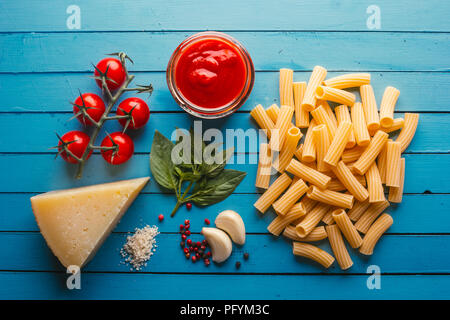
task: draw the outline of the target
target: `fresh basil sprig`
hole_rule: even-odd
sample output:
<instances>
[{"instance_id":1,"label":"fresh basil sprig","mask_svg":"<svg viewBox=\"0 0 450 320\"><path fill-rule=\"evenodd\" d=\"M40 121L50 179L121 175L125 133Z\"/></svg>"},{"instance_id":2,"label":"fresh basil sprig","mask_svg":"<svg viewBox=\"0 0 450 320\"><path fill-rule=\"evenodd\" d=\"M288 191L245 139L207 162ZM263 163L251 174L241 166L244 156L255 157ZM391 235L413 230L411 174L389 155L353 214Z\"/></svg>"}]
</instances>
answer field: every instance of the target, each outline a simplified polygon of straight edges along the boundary
<instances>
[{"instance_id":1,"label":"fresh basil sprig","mask_svg":"<svg viewBox=\"0 0 450 320\"><path fill-rule=\"evenodd\" d=\"M216 144L205 145L201 139L201 153L194 146L197 140L191 128L189 136L191 141L190 150L191 155L186 155L180 152L180 156L184 161L179 164L175 164L172 160L172 154L175 144L156 130L154 135L150 157L150 168L155 179L161 186L174 192L177 198L177 203L171 214L173 216L181 205L189 201L200 206L205 206L217 203L223 200L229 196L246 176L246 172L235 170L225 169L225 165L233 154L234 150L233 148L221 151L215 154ZM189 183L184 189L184 182ZM191 194L188 193L192 190Z\"/></svg>"}]
</instances>

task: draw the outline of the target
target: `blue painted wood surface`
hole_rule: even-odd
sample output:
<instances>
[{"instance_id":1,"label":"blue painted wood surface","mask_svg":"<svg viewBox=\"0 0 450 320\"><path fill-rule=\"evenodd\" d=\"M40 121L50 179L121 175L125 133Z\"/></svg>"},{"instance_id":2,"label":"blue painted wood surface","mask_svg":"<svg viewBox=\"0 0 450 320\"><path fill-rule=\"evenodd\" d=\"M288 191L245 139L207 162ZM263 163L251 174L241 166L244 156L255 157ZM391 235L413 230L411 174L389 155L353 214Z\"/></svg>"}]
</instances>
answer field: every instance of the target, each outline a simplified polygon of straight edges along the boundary
<instances>
[{"instance_id":1,"label":"blue painted wood surface","mask_svg":"<svg viewBox=\"0 0 450 320\"><path fill-rule=\"evenodd\" d=\"M0 1L0 168L0 244L0 298L79 299L186 299L179 287L196 282L188 298L209 299L419 299L450 299L450 256L447 249L450 244L450 133L450 41L449 4L441 1L377 1L381 16L381 29L369 30L366 23L370 13L365 12L372 2L326 0L319 3L308 1L228 1L224 2L160 1L134 1L125 5L123 1L16 1ZM247 163L255 159L258 150L247 145L237 152L230 167L247 171L248 175L233 195L219 204L189 211L182 207L175 218L157 222L157 214L169 212L175 201L153 181L147 186L82 275L82 291L65 289L66 274L45 244L39 232L30 208L29 197L50 190L149 175L148 154L155 128L168 135L174 126L189 127L192 120L176 105L167 89L164 71L172 50L187 36L200 30L225 30L243 42L252 56L257 70L255 86L251 96L239 112L224 120L203 122L204 128L216 127L222 130L257 128L247 112L258 102L266 106L278 101L278 68L290 67L296 70L294 80L306 81L315 64L325 65L331 77L349 71L370 71L378 103L387 84L402 90L396 109L400 117L405 112L420 112L420 121L416 136L405 153L407 165L404 202L386 209L394 217L394 224L380 241L372 258L363 257L350 250L355 265L344 273L335 265L328 271L314 263L292 255L289 241L269 235L265 229L275 215L271 212L261 216L251 208L258 196L254 187L256 165ZM92 71L91 64L110 51L125 50L136 62L130 68L136 75L137 83L152 83L156 89L150 100L152 114L148 127L133 135L137 154L125 165L114 168L105 164L99 154L90 158L83 180L73 181L74 169L60 159L54 160L54 151L47 149L56 143L54 133L81 128L77 121L67 122L72 111L67 101L75 99L78 90L100 92L89 76ZM191 220L193 238L198 239L204 218L212 219L223 209L234 209L243 215L249 235L247 245L235 248L231 259L224 264L207 267L186 261L179 248L177 230L186 217ZM127 233L145 224L157 224L161 232L157 239L159 247L148 266L138 273L131 272L121 261L118 251L123 244ZM366 285L368 265L380 265L382 286L380 290L369 290ZM81 12L81 28L68 30L66 7L79 4ZM237 272L233 262L240 260L244 251L250 251L251 257ZM323 240L318 246L330 251L328 243ZM119 127L111 122L107 130L114 131Z\"/></svg>"}]
</instances>

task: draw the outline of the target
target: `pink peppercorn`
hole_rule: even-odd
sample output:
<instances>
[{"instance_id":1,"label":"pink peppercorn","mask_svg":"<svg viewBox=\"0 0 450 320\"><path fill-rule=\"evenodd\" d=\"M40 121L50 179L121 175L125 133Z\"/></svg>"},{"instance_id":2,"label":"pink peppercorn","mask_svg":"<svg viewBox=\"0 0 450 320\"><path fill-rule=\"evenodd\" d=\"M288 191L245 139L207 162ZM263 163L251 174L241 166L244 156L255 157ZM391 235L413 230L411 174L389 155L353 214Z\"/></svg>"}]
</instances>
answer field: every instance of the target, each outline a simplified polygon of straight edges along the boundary
<instances>
[{"instance_id":1,"label":"pink peppercorn","mask_svg":"<svg viewBox=\"0 0 450 320\"><path fill-rule=\"evenodd\" d=\"M206 218L204 221L206 225L210 225L210 220Z\"/></svg>"},{"instance_id":2,"label":"pink peppercorn","mask_svg":"<svg viewBox=\"0 0 450 320\"><path fill-rule=\"evenodd\" d=\"M187 243L190 247L192 245L192 241L193 240L189 239L188 238Z\"/></svg>"},{"instance_id":3,"label":"pink peppercorn","mask_svg":"<svg viewBox=\"0 0 450 320\"><path fill-rule=\"evenodd\" d=\"M192 233L188 230L186 230L185 233L186 236L188 236Z\"/></svg>"},{"instance_id":4,"label":"pink peppercorn","mask_svg":"<svg viewBox=\"0 0 450 320\"><path fill-rule=\"evenodd\" d=\"M164 219L164 215L162 214L161 213L158 217L159 221L162 221Z\"/></svg>"},{"instance_id":5,"label":"pink peppercorn","mask_svg":"<svg viewBox=\"0 0 450 320\"><path fill-rule=\"evenodd\" d=\"M192 203L188 202L187 204L186 202L186 208L189 210L191 210L192 206Z\"/></svg>"}]
</instances>

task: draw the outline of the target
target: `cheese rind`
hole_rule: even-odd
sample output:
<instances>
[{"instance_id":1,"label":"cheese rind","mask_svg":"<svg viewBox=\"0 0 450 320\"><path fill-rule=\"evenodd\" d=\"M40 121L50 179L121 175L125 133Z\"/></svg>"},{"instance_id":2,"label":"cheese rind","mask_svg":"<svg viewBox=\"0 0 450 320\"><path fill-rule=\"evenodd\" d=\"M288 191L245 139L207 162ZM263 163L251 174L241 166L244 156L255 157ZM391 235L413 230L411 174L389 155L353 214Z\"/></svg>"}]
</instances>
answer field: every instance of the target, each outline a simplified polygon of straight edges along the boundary
<instances>
[{"instance_id":1,"label":"cheese rind","mask_svg":"<svg viewBox=\"0 0 450 320\"><path fill-rule=\"evenodd\" d=\"M66 268L70 265L83 266L92 258L119 221L123 215L149 180L149 176L142 178L120 181L71 189L53 191L35 196L30 199L35 218L42 234L53 253Z\"/></svg>"}]
</instances>

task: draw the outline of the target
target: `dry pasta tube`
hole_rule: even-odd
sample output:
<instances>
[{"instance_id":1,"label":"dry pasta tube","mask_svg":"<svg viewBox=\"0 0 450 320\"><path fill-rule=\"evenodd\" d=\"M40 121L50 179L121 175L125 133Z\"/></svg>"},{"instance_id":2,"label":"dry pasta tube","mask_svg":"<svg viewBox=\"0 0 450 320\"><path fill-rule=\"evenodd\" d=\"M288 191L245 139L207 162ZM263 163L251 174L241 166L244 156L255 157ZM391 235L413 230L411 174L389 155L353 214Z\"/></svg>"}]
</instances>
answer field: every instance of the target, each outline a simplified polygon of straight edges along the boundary
<instances>
[{"instance_id":1,"label":"dry pasta tube","mask_svg":"<svg viewBox=\"0 0 450 320\"><path fill-rule=\"evenodd\" d=\"M287 189L292 181L286 173L284 173L275 180L274 182L262 195L254 204L255 208L262 213L265 213L275 200L280 196L283 191Z\"/></svg>"},{"instance_id":2,"label":"dry pasta tube","mask_svg":"<svg viewBox=\"0 0 450 320\"><path fill-rule=\"evenodd\" d=\"M347 106L345 105L340 105L334 108L336 114L337 122L340 123L344 121L352 122L351 121L351 117ZM356 141L355 136L353 130L352 130L350 134L350 136L345 148L348 149L354 148L356 144Z\"/></svg>"},{"instance_id":3,"label":"dry pasta tube","mask_svg":"<svg viewBox=\"0 0 450 320\"><path fill-rule=\"evenodd\" d=\"M404 119L402 118L395 118L391 126L387 128L383 127L381 127L381 131L382 130L387 133L393 132L402 129L404 126Z\"/></svg>"},{"instance_id":4,"label":"dry pasta tube","mask_svg":"<svg viewBox=\"0 0 450 320\"><path fill-rule=\"evenodd\" d=\"M250 114L254 119L257 123L260 128L263 129L267 136L270 138L271 130L274 129L274 123L267 114L263 107L260 104L251 110Z\"/></svg>"},{"instance_id":5,"label":"dry pasta tube","mask_svg":"<svg viewBox=\"0 0 450 320\"><path fill-rule=\"evenodd\" d=\"M405 113L404 118L404 126L402 130L400 132L396 140L396 141L401 143L402 145L401 152L403 153L409 145L411 142L415 134L417 127L419 119L419 114L411 113Z\"/></svg>"},{"instance_id":6,"label":"dry pasta tube","mask_svg":"<svg viewBox=\"0 0 450 320\"><path fill-rule=\"evenodd\" d=\"M281 216L284 216L291 208L305 193L308 189L308 187L303 180L299 179L295 184L291 185L284 195L280 197L277 201L273 203L273 207L276 213Z\"/></svg>"},{"instance_id":7,"label":"dry pasta tube","mask_svg":"<svg viewBox=\"0 0 450 320\"><path fill-rule=\"evenodd\" d=\"M340 180L336 178L333 178L328 185L327 189L333 191L343 191L347 190L346 186L344 186ZM359 182L362 186L366 187L367 185L365 177L360 175L354 175L354 176Z\"/></svg>"},{"instance_id":8,"label":"dry pasta tube","mask_svg":"<svg viewBox=\"0 0 450 320\"><path fill-rule=\"evenodd\" d=\"M259 188L267 189L269 186L271 175L272 154L267 143L263 143L260 145L258 166L255 186Z\"/></svg>"},{"instance_id":9,"label":"dry pasta tube","mask_svg":"<svg viewBox=\"0 0 450 320\"><path fill-rule=\"evenodd\" d=\"M362 233L366 233L369 229L374 220L388 207L389 207L389 203L387 200L385 201L371 204L367 210L364 213L358 220L355 224L356 229Z\"/></svg>"},{"instance_id":10,"label":"dry pasta tube","mask_svg":"<svg viewBox=\"0 0 450 320\"><path fill-rule=\"evenodd\" d=\"M286 105L290 106L294 108L293 84L293 71L292 69L282 68L279 73L279 84L280 104L282 105Z\"/></svg>"},{"instance_id":11,"label":"dry pasta tube","mask_svg":"<svg viewBox=\"0 0 450 320\"><path fill-rule=\"evenodd\" d=\"M392 126L393 122L393 118L395 106L400 93L400 91L394 87L388 86L385 90L383 96L380 106L380 121L381 127L388 127Z\"/></svg>"},{"instance_id":12,"label":"dry pasta tube","mask_svg":"<svg viewBox=\"0 0 450 320\"><path fill-rule=\"evenodd\" d=\"M367 146L370 142L370 137L369 133L364 116L364 114L361 103L356 102L351 109L351 115L355 137L358 145L363 147Z\"/></svg>"},{"instance_id":13,"label":"dry pasta tube","mask_svg":"<svg viewBox=\"0 0 450 320\"><path fill-rule=\"evenodd\" d=\"M326 268L329 268L333 263L335 259L330 254L323 250L315 246L305 243L297 242L293 242L293 254L299 256L305 257L309 259L313 260L317 262Z\"/></svg>"},{"instance_id":14,"label":"dry pasta tube","mask_svg":"<svg viewBox=\"0 0 450 320\"><path fill-rule=\"evenodd\" d=\"M272 151L281 151L285 140L286 134L288 130L292 124L292 118L294 110L292 107L283 105L280 109L274 129L272 129L270 143L270 147Z\"/></svg>"},{"instance_id":15,"label":"dry pasta tube","mask_svg":"<svg viewBox=\"0 0 450 320\"><path fill-rule=\"evenodd\" d=\"M357 230L346 213L343 209L336 209L332 214L334 220L342 233L349 243L352 248L359 248L362 243L362 239Z\"/></svg>"},{"instance_id":16,"label":"dry pasta tube","mask_svg":"<svg viewBox=\"0 0 450 320\"><path fill-rule=\"evenodd\" d=\"M274 163L274 168L278 171L282 173L293 157L293 155L297 147L297 145L302 136L300 129L296 127L291 127L287 132L284 145L279 156Z\"/></svg>"},{"instance_id":17,"label":"dry pasta tube","mask_svg":"<svg viewBox=\"0 0 450 320\"><path fill-rule=\"evenodd\" d=\"M371 76L369 73L354 73L352 74L345 74L340 76L334 77L324 81L325 86L334 88L339 89L351 88L355 87L359 87L363 85L370 84Z\"/></svg>"},{"instance_id":18,"label":"dry pasta tube","mask_svg":"<svg viewBox=\"0 0 450 320\"><path fill-rule=\"evenodd\" d=\"M267 108L266 111L266 112L268 116L272 121L274 123L274 127L277 120L280 109L276 104L273 104Z\"/></svg>"},{"instance_id":19,"label":"dry pasta tube","mask_svg":"<svg viewBox=\"0 0 450 320\"><path fill-rule=\"evenodd\" d=\"M353 167L354 171L359 174L364 174L374 162L378 155L381 151L385 144L388 138L388 134L380 130L378 130L361 156L355 163Z\"/></svg>"},{"instance_id":20,"label":"dry pasta tube","mask_svg":"<svg viewBox=\"0 0 450 320\"><path fill-rule=\"evenodd\" d=\"M337 129L338 123L336 117L327 101L325 100L318 100L317 102L317 106L322 106L322 107L326 112L328 115L328 116L334 124L334 125Z\"/></svg>"},{"instance_id":21,"label":"dry pasta tube","mask_svg":"<svg viewBox=\"0 0 450 320\"><path fill-rule=\"evenodd\" d=\"M369 193L364 187L352 173L344 163L343 161L339 161L337 165L333 170L333 171L337 177L351 194L359 201L365 201L369 197Z\"/></svg>"},{"instance_id":22,"label":"dry pasta tube","mask_svg":"<svg viewBox=\"0 0 450 320\"><path fill-rule=\"evenodd\" d=\"M294 211L287 213L284 217L278 216L271 222L267 228L268 231L274 235L279 236L286 226L287 226L292 222L302 217L307 213L305 211L303 207L303 209Z\"/></svg>"},{"instance_id":23,"label":"dry pasta tube","mask_svg":"<svg viewBox=\"0 0 450 320\"><path fill-rule=\"evenodd\" d=\"M312 119L309 126L307 131L306 134L303 145L302 158L301 160L304 162L311 162L316 160L316 147L314 142L312 130L316 125L316 123L314 119Z\"/></svg>"},{"instance_id":24,"label":"dry pasta tube","mask_svg":"<svg viewBox=\"0 0 450 320\"><path fill-rule=\"evenodd\" d=\"M294 155L297 159L301 161L302 159L303 148L303 144L299 144L301 145L298 147L294 153Z\"/></svg>"},{"instance_id":25,"label":"dry pasta tube","mask_svg":"<svg viewBox=\"0 0 450 320\"><path fill-rule=\"evenodd\" d=\"M334 137L335 133L336 133L337 127L333 121L331 119L323 107L320 105L312 111L311 110L311 114L316 122L317 125L322 125L320 124L326 125L329 134L330 140Z\"/></svg>"},{"instance_id":26,"label":"dry pasta tube","mask_svg":"<svg viewBox=\"0 0 450 320\"><path fill-rule=\"evenodd\" d=\"M294 159L293 158L287 167L286 171L308 182L321 188L326 189L328 184L332 178L320 172L309 167Z\"/></svg>"},{"instance_id":27,"label":"dry pasta tube","mask_svg":"<svg viewBox=\"0 0 450 320\"><path fill-rule=\"evenodd\" d=\"M307 236L303 238L299 237L296 231L295 226L289 225L288 224L284 230L282 235L290 239L295 241L310 242L319 241L324 239L327 238L327 234L324 226L320 226L313 229Z\"/></svg>"},{"instance_id":28,"label":"dry pasta tube","mask_svg":"<svg viewBox=\"0 0 450 320\"><path fill-rule=\"evenodd\" d=\"M353 261L351 259L346 247L340 231L338 225L327 225L326 228L327 235L333 252L339 265L342 270L347 270L353 265Z\"/></svg>"},{"instance_id":29,"label":"dry pasta tube","mask_svg":"<svg viewBox=\"0 0 450 320\"><path fill-rule=\"evenodd\" d=\"M349 210L347 214L352 221L356 222L369 207L372 204L368 201L370 200L368 198L367 200L363 202L357 201L356 200L352 208L352 209Z\"/></svg>"},{"instance_id":30,"label":"dry pasta tube","mask_svg":"<svg viewBox=\"0 0 450 320\"><path fill-rule=\"evenodd\" d=\"M389 189L389 193L388 200L391 202L397 203L401 203L402 201L403 190L404 186L405 172L405 158L401 158L400 165L400 187L390 187Z\"/></svg>"},{"instance_id":31,"label":"dry pasta tube","mask_svg":"<svg viewBox=\"0 0 450 320\"><path fill-rule=\"evenodd\" d=\"M321 190L315 186L311 186L307 192L307 196L312 199L320 202L334 206L345 208L352 208L354 199L352 195L341 193L329 190Z\"/></svg>"},{"instance_id":32,"label":"dry pasta tube","mask_svg":"<svg viewBox=\"0 0 450 320\"><path fill-rule=\"evenodd\" d=\"M392 142L392 139L388 139L377 158L377 164L381 180L382 183L386 183L386 173L387 169L386 166L387 150L387 146L389 142Z\"/></svg>"},{"instance_id":33,"label":"dry pasta tube","mask_svg":"<svg viewBox=\"0 0 450 320\"><path fill-rule=\"evenodd\" d=\"M323 161L329 146L330 142L329 133L326 125L322 124L317 126L313 130L313 138L316 149L317 171L324 172L330 169ZM317 110L316 108L313 112Z\"/></svg>"},{"instance_id":34,"label":"dry pasta tube","mask_svg":"<svg viewBox=\"0 0 450 320\"><path fill-rule=\"evenodd\" d=\"M345 163L350 163L355 161L359 159L359 158L362 154L366 148L366 147L357 146L353 148L345 150L342 155L342 161Z\"/></svg>"},{"instance_id":35,"label":"dry pasta tube","mask_svg":"<svg viewBox=\"0 0 450 320\"><path fill-rule=\"evenodd\" d=\"M354 94L350 92L344 90L323 86L319 86L316 90L316 99L330 101L346 105L351 106L355 103L356 98Z\"/></svg>"},{"instance_id":36,"label":"dry pasta tube","mask_svg":"<svg viewBox=\"0 0 450 320\"><path fill-rule=\"evenodd\" d=\"M365 255L373 255L373 250L376 244L385 231L388 230L393 223L393 220L391 216L385 213L383 213L374 223L370 228L364 238L361 246L359 252Z\"/></svg>"},{"instance_id":37,"label":"dry pasta tube","mask_svg":"<svg viewBox=\"0 0 450 320\"><path fill-rule=\"evenodd\" d=\"M323 222L328 225L334 224L334 220L332 216L332 212L338 208L334 207L330 207L327 213L323 216L322 221Z\"/></svg>"},{"instance_id":38,"label":"dry pasta tube","mask_svg":"<svg viewBox=\"0 0 450 320\"><path fill-rule=\"evenodd\" d=\"M376 101L373 89L371 85L364 85L360 87L360 91L361 99L365 117L366 124L369 131L374 133L380 128L380 124L378 110Z\"/></svg>"},{"instance_id":39,"label":"dry pasta tube","mask_svg":"<svg viewBox=\"0 0 450 320\"><path fill-rule=\"evenodd\" d=\"M327 70L320 66L315 66L308 82L307 86L301 106L305 111L311 111L315 109L317 99L315 94L317 88L325 79L327 74Z\"/></svg>"},{"instance_id":40,"label":"dry pasta tube","mask_svg":"<svg viewBox=\"0 0 450 320\"><path fill-rule=\"evenodd\" d=\"M303 108L301 104L303 100L304 94L306 90L306 86L307 86L306 82L294 82L293 85L294 101L295 119L295 123L297 127L302 128L307 128L309 125L309 112Z\"/></svg>"},{"instance_id":41,"label":"dry pasta tube","mask_svg":"<svg viewBox=\"0 0 450 320\"><path fill-rule=\"evenodd\" d=\"M306 215L301 222L296 225L296 231L299 237L302 238L306 237L319 223L323 217L327 212L329 210L329 206L325 204L321 203L317 203L317 205L310 211Z\"/></svg>"},{"instance_id":42,"label":"dry pasta tube","mask_svg":"<svg viewBox=\"0 0 450 320\"><path fill-rule=\"evenodd\" d=\"M368 186L369 196L369 202L372 203L380 202L385 201L384 189L381 180L378 168L375 162L370 166L370 167L366 173L366 177Z\"/></svg>"},{"instance_id":43,"label":"dry pasta tube","mask_svg":"<svg viewBox=\"0 0 450 320\"><path fill-rule=\"evenodd\" d=\"M388 142L387 145L386 169L386 186L393 187L400 187L400 182L401 178L400 171L401 146L399 142Z\"/></svg>"},{"instance_id":44,"label":"dry pasta tube","mask_svg":"<svg viewBox=\"0 0 450 320\"><path fill-rule=\"evenodd\" d=\"M341 157L348 142L349 137L352 130L352 123L345 121L339 124L338 128L334 137L329 147L326 155L324 159L325 163L333 167L337 164Z\"/></svg>"}]
</instances>

